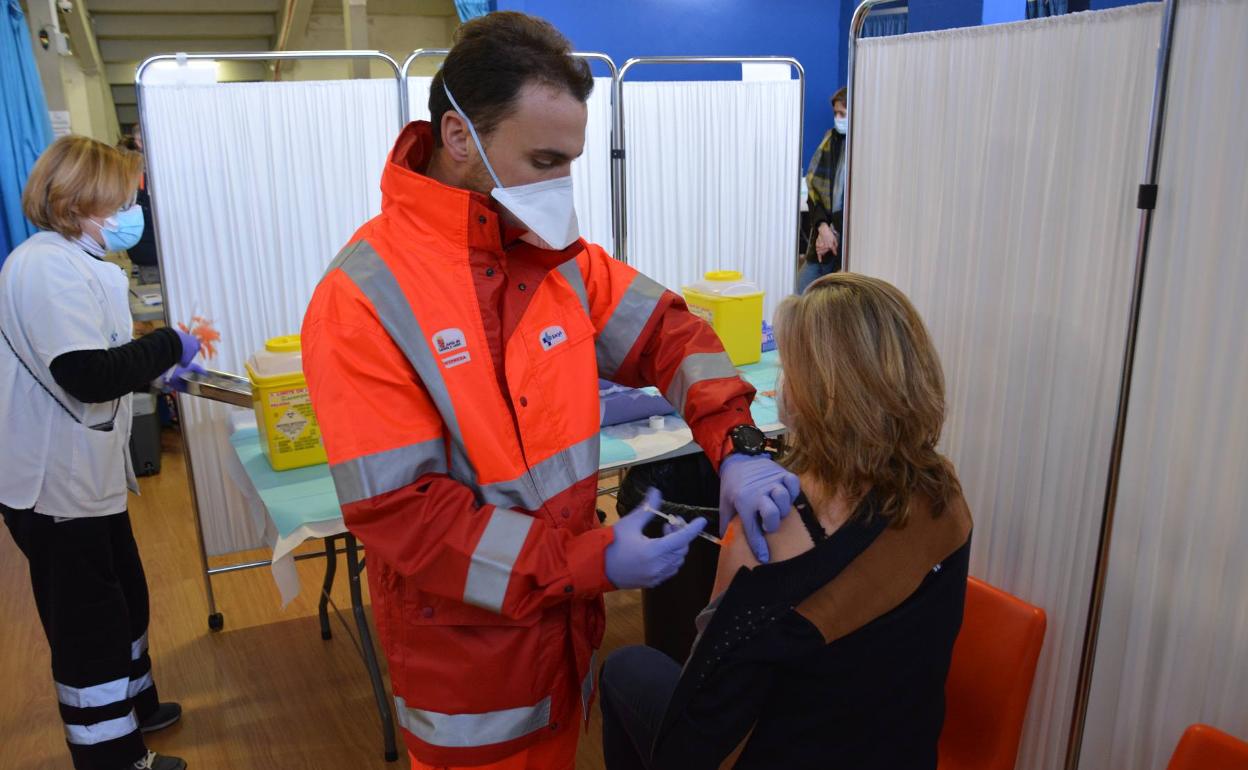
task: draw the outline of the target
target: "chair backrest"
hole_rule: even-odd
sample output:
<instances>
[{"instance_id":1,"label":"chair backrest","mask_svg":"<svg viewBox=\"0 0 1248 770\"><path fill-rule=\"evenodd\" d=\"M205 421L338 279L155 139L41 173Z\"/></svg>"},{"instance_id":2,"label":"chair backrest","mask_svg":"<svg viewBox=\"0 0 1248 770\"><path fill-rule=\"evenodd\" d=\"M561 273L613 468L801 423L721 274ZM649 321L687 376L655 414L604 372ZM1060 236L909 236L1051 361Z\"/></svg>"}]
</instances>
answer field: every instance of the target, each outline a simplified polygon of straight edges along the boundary
<instances>
[{"instance_id":1,"label":"chair backrest","mask_svg":"<svg viewBox=\"0 0 1248 770\"><path fill-rule=\"evenodd\" d=\"M1248 743L1210 726L1202 724L1193 724L1185 731L1168 765L1168 770L1248 770Z\"/></svg>"},{"instance_id":2,"label":"chair backrest","mask_svg":"<svg viewBox=\"0 0 1248 770\"><path fill-rule=\"evenodd\" d=\"M939 770L1012 770L1015 765L1025 715L1046 627L1046 617L1044 611L974 578L969 578L963 623L953 651L951 666L946 685L946 717L939 745Z\"/></svg>"}]
</instances>

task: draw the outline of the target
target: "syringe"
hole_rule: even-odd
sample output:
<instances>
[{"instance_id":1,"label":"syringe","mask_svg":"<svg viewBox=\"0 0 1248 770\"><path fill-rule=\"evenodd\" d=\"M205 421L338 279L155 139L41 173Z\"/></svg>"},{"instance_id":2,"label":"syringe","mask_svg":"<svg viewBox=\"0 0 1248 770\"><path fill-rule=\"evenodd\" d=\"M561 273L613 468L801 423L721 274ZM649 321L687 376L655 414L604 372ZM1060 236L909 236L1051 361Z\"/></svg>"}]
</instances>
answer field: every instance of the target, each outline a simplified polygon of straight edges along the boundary
<instances>
[{"instance_id":1,"label":"syringe","mask_svg":"<svg viewBox=\"0 0 1248 770\"><path fill-rule=\"evenodd\" d=\"M648 505L643 504L643 508L664 520L675 527L681 528L689 526L689 522L673 514L658 510ZM722 540L703 531L698 533L698 537L706 540L718 546L722 546Z\"/></svg>"}]
</instances>

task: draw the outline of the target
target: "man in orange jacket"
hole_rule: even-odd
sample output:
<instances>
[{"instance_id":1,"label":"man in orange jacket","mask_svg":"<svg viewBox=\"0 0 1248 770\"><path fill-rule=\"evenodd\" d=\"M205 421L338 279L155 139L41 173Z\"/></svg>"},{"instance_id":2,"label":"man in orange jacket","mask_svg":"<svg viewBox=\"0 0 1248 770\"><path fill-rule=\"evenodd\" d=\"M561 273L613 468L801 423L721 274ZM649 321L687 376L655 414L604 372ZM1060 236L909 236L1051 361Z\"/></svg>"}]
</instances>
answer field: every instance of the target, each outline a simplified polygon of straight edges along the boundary
<instances>
[{"instance_id":1,"label":"man in orange jacket","mask_svg":"<svg viewBox=\"0 0 1248 770\"><path fill-rule=\"evenodd\" d=\"M599 444L598 376L631 385L656 384L679 410L722 477L724 521L736 514L755 535L776 525L797 493L796 479L767 459L748 410L754 390L737 375L710 326L690 313L681 299L578 237L571 193L570 162L582 153L592 77L561 35L545 21L516 13L494 13L465 24L431 89L432 123L412 123L400 134L382 175L383 212L360 229L331 265L313 298L303 325L303 362L346 523L368 549L370 590L380 640L387 654L399 720L415 767L573 768L578 730L595 692L594 653L604 635L604 591L657 585L676 572L703 521L653 540L640 531L651 514L641 509L606 529L595 518Z\"/></svg>"}]
</instances>

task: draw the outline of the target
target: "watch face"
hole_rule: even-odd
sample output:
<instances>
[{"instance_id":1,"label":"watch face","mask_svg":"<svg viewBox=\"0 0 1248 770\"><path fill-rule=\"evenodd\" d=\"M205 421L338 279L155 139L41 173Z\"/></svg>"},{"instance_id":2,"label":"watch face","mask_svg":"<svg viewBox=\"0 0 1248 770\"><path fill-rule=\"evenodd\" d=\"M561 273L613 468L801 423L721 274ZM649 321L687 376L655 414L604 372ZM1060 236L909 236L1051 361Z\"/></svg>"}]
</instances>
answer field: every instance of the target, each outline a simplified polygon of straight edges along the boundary
<instances>
[{"instance_id":1,"label":"watch face","mask_svg":"<svg viewBox=\"0 0 1248 770\"><path fill-rule=\"evenodd\" d=\"M733 429L732 436L734 445L738 451L748 454L759 454L765 450L766 435L755 426L743 425Z\"/></svg>"}]
</instances>

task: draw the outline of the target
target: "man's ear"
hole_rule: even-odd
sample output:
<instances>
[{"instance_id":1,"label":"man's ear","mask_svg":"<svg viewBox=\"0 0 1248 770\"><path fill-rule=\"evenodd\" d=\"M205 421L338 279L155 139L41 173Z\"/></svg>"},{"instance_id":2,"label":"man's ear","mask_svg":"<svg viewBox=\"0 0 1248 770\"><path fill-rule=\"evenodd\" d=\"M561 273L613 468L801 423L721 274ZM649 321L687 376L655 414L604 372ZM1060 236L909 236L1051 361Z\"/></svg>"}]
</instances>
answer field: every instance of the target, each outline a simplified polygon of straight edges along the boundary
<instances>
[{"instance_id":1,"label":"man's ear","mask_svg":"<svg viewBox=\"0 0 1248 770\"><path fill-rule=\"evenodd\" d=\"M466 122L459 113L453 110L448 110L443 114L440 128L443 146L452 160L458 163L463 163L468 161L472 154L471 146L473 141Z\"/></svg>"}]
</instances>

